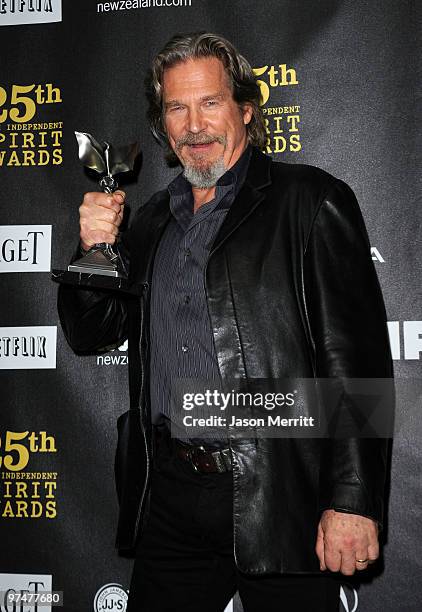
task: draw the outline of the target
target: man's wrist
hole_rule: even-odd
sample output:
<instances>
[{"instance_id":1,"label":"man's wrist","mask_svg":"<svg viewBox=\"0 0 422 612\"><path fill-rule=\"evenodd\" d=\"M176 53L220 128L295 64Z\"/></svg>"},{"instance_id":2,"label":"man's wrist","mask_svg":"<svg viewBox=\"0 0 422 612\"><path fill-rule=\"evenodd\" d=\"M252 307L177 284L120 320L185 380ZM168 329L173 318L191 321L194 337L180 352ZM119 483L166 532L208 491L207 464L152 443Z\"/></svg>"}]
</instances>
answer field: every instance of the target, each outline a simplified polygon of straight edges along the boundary
<instances>
[{"instance_id":1,"label":"man's wrist","mask_svg":"<svg viewBox=\"0 0 422 612\"><path fill-rule=\"evenodd\" d=\"M360 513L359 512L346 509L342 508L330 507L332 508L327 508L321 512L321 517L325 510L332 510L337 513L350 514L352 514L356 516L360 516L369 519L374 522L378 530L378 532L381 532L383 527L381 523L375 518L371 516Z\"/></svg>"}]
</instances>

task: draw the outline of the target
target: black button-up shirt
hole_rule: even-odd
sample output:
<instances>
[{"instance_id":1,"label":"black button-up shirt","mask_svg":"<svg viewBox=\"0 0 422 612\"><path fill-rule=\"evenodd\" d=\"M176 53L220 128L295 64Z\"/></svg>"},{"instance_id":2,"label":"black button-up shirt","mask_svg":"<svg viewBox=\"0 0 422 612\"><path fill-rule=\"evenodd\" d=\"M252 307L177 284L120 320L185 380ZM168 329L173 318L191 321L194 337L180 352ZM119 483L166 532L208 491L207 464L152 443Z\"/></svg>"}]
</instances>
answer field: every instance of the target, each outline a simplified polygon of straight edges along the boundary
<instances>
[{"instance_id":1,"label":"black button-up shirt","mask_svg":"<svg viewBox=\"0 0 422 612\"><path fill-rule=\"evenodd\" d=\"M203 381L220 381L220 376L208 311L205 288L205 269L214 240L234 199L244 182L249 164L251 149L249 145L237 162L218 180L214 199L204 204L194 213L192 187L181 173L169 184L171 218L158 247L154 264L151 291L150 329L151 337L150 393L153 423L158 423L164 417L171 418L170 396L178 379L199 379ZM214 436L217 441L225 438L217 431ZM206 416L206 412L202 415L198 412L193 416Z\"/></svg>"}]
</instances>

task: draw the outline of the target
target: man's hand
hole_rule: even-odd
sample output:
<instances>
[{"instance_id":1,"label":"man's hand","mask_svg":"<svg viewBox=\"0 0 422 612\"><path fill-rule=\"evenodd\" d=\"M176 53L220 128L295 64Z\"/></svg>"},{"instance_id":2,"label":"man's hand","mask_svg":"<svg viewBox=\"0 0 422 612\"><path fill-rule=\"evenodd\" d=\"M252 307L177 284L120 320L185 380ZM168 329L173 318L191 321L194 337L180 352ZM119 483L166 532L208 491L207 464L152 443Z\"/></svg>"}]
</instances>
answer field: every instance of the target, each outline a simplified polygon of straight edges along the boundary
<instances>
[{"instance_id":1,"label":"man's hand","mask_svg":"<svg viewBox=\"0 0 422 612\"><path fill-rule=\"evenodd\" d=\"M112 194L108 194L97 192L86 193L79 209L80 215L80 233L81 245L83 249L88 250L95 244L105 242L109 244L114 244L123 216L125 194L122 190L118 190Z\"/></svg>"},{"instance_id":2,"label":"man's hand","mask_svg":"<svg viewBox=\"0 0 422 612\"><path fill-rule=\"evenodd\" d=\"M367 568L369 563L373 562L379 557L378 526L374 520L360 515L338 512L331 509L324 511L318 526L318 530L316 546L316 552L320 562L320 570L328 569L334 572L340 571L345 575L353 575L356 570L362 570Z\"/></svg>"}]
</instances>

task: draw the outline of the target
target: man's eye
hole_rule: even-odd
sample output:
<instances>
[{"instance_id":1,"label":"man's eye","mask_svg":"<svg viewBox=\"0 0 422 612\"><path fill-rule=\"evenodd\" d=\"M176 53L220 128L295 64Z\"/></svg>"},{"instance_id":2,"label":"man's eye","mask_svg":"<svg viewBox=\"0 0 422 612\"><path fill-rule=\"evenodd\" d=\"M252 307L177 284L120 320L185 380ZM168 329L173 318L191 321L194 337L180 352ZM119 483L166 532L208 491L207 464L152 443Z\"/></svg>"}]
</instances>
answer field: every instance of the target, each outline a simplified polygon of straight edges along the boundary
<instances>
[{"instance_id":1,"label":"man's eye","mask_svg":"<svg viewBox=\"0 0 422 612\"><path fill-rule=\"evenodd\" d=\"M212 107L216 105L217 105L217 101L215 100L209 100L205 102L205 106L208 107Z\"/></svg>"},{"instance_id":2,"label":"man's eye","mask_svg":"<svg viewBox=\"0 0 422 612\"><path fill-rule=\"evenodd\" d=\"M173 106L168 109L168 112L176 112L182 110L182 106Z\"/></svg>"}]
</instances>

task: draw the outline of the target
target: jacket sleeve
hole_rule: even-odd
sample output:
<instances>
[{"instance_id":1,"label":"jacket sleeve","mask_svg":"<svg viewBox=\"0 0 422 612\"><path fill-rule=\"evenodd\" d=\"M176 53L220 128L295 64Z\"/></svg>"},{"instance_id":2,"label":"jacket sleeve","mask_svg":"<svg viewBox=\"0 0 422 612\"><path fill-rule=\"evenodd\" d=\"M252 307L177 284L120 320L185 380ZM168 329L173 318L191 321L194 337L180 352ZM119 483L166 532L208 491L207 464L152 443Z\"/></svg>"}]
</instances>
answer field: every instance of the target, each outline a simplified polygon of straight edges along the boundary
<instances>
[{"instance_id":1,"label":"jacket sleeve","mask_svg":"<svg viewBox=\"0 0 422 612\"><path fill-rule=\"evenodd\" d=\"M332 379L346 390L349 379L387 379L388 388L392 390L392 364L384 304L374 265L370 253L370 246L364 222L354 193L343 181L335 180L328 189L315 214L305 250L304 271L305 298L311 335L314 343L315 367L315 378ZM324 442L320 476L320 511L329 508L371 517L382 526L383 520L384 492L387 469L388 439L384 437L327 437ZM347 392L342 395L338 410L347 409ZM395 400L391 396L386 410L391 410Z\"/></svg>"},{"instance_id":2,"label":"jacket sleeve","mask_svg":"<svg viewBox=\"0 0 422 612\"><path fill-rule=\"evenodd\" d=\"M120 346L127 337L127 322L126 297L116 292L85 289L75 286L60 283L58 291L58 312L62 328L67 341L74 351L82 354L104 352ZM72 261L81 255L78 248L73 257Z\"/></svg>"}]
</instances>

